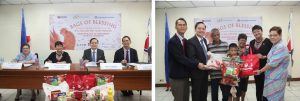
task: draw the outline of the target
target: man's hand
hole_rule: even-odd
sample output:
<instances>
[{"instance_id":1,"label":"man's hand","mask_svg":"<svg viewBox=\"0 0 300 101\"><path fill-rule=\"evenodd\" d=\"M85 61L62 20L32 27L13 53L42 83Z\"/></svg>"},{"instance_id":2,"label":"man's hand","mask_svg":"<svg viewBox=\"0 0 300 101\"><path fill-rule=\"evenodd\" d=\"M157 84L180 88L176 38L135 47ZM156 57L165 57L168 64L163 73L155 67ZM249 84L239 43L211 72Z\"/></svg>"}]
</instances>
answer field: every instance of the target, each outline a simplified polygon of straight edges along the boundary
<instances>
[{"instance_id":1,"label":"man's hand","mask_svg":"<svg viewBox=\"0 0 300 101\"><path fill-rule=\"evenodd\" d=\"M205 65L203 63L199 63L197 67L199 68L197 69L204 70L205 70Z\"/></svg>"},{"instance_id":2,"label":"man's hand","mask_svg":"<svg viewBox=\"0 0 300 101\"><path fill-rule=\"evenodd\" d=\"M99 60L98 63L104 63L104 61L103 60Z\"/></svg>"},{"instance_id":3,"label":"man's hand","mask_svg":"<svg viewBox=\"0 0 300 101\"><path fill-rule=\"evenodd\" d=\"M212 54L209 50L207 53L208 59L206 60L209 60L212 56Z\"/></svg>"},{"instance_id":4,"label":"man's hand","mask_svg":"<svg viewBox=\"0 0 300 101\"><path fill-rule=\"evenodd\" d=\"M126 64L127 62L127 60L122 60L121 62L122 64Z\"/></svg>"}]
</instances>

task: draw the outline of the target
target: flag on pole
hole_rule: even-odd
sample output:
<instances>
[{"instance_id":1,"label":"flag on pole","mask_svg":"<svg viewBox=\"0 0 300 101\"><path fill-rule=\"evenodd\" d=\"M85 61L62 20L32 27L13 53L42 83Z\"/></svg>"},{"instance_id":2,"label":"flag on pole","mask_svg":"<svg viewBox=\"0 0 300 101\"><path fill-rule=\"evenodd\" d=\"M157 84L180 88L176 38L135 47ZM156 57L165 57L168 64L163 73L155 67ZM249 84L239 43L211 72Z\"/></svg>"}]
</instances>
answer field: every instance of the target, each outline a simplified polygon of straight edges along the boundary
<instances>
[{"instance_id":1,"label":"flag on pole","mask_svg":"<svg viewBox=\"0 0 300 101\"><path fill-rule=\"evenodd\" d=\"M288 41L287 46L290 53L293 49L292 42L292 23L291 25L292 17L292 10L289 16L288 30L289 35L288 36Z\"/></svg>"},{"instance_id":2,"label":"flag on pole","mask_svg":"<svg viewBox=\"0 0 300 101\"><path fill-rule=\"evenodd\" d=\"M165 21L166 19L165 24L165 52L164 56L165 60L164 58L165 66L165 75L166 83L167 85L166 84L167 90L168 90L170 86L169 79L169 70L168 55L168 42L170 38L170 35L168 25L168 20L167 13L165 13Z\"/></svg>"},{"instance_id":3,"label":"flag on pole","mask_svg":"<svg viewBox=\"0 0 300 101\"><path fill-rule=\"evenodd\" d=\"M293 43L292 28L292 13L293 13L292 9L291 9L289 17L288 28L288 36L287 47L290 54L290 61L291 63L289 64L288 73L288 86L290 86L290 80L292 77L292 69L294 61L293 58Z\"/></svg>"},{"instance_id":4,"label":"flag on pole","mask_svg":"<svg viewBox=\"0 0 300 101\"><path fill-rule=\"evenodd\" d=\"M148 52L149 44L149 35L147 35L144 46L144 52Z\"/></svg>"},{"instance_id":5,"label":"flag on pole","mask_svg":"<svg viewBox=\"0 0 300 101\"><path fill-rule=\"evenodd\" d=\"M27 36L26 32L25 21L24 14L24 10L22 7L22 19L21 32L21 40L20 44L21 44L20 48L20 52L22 52L22 46L21 48L22 45L30 42L30 36Z\"/></svg>"},{"instance_id":6,"label":"flag on pole","mask_svg":"<svg viewBox=\"0 0 300 101\"><path fill-rule=\"evenodd\" d=\"M150 46L150 41L151 27L151 17L149 17L148 24L147 23L148 32L147 30L147 35L144 45L144 52L148 53L148 50Z\"/></svg>"}]
</instances>

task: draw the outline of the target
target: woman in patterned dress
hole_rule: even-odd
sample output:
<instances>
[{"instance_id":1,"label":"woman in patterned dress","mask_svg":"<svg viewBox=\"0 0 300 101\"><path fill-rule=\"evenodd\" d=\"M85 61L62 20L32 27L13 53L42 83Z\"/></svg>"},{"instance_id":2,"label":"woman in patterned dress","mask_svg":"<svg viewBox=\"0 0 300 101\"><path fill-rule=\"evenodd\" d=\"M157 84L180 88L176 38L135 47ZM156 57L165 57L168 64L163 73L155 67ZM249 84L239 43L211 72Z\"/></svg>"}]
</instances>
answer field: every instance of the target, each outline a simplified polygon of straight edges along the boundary
<instances>
[{"instance_id":1,"label":"woman in patterned dress","mask_svg":"<svg viewBox=\"0 0 300 101\"><path fill-rule=\"evenodd\" d=\"M269 34L270 39L273 44L273 45L270 51L267 56L268 60L267 59L267 64L261 69L257 71L257 74L259 74L263 72L265 72L265 78L263 95L264 97L264 101L284 101L284 97L285 89L288 73L289 55L288 49L287 48L284 44L281 39L282 37L282 29L279 27L275 26L270 29Z\"/></svg>"}]
</instances>

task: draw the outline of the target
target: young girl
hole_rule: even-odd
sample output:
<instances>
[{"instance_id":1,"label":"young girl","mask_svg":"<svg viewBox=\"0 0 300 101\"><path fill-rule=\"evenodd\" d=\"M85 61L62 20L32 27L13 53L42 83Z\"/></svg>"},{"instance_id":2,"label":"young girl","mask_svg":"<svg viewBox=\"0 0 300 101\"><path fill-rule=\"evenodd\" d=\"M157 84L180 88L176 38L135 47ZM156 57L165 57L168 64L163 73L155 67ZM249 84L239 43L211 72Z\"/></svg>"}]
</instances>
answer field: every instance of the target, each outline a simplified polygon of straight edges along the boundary
<instances>
[{"instance_id":1,"label":"young girl","mask_svg":"<svg viewBox=\"0 0 300 101\"><path fill-rule=\"evenodd\" d=\"M249 45L246 45L247 41L247 35L243 33L242 33L238 35L238 41L239 55L242 56L247 56L245 55L249 54L249 47L246 47ZM245 95L247 91L249 77L247 76L245 77L240 77L240 82L238 83L239 87L238 86L238 91L239 91L241 92L237 92L241 95L237 97L239 98L237 99L241 99L241 101L245 101Z\"/></svg>"},{"instance_id":2,"label":"young girl","mask_svg":"<svg viewBox=\"0 0 300 101\"><path fill-rule=\"evenodd\" d=\"M229 46L228 57L223 58L223 64L225 65L223 69L223 77L222 82L225 86L224 89L227 96L228 94L228 101L240 101L237 98L237 96L239 96L237 89L239 78L238 80L239 66L240 66L242 62L238 54L238 48L237 44L233 43L232 42Z\"/></svg>"}]
</instances>

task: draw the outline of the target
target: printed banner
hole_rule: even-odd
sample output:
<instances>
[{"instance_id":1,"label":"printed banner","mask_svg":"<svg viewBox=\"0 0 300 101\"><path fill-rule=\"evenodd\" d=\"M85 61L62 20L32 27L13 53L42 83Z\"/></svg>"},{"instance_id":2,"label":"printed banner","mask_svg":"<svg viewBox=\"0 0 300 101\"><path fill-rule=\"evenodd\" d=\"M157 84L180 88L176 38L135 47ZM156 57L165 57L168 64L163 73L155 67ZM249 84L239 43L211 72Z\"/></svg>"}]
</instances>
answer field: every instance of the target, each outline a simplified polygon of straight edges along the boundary
<instances>
[{"instance_id":1,"label":"printed banner","mask_svg":"<svg viewBox=\"0 0 300 101\"><path fill-rule=\"evenodd\" d=\"M82 50L90 48L89 43L90 39L93 38L97 38L99 41L99 45L98 47L104 50L114 50L118 49L121 45L121 14L62 14L60 15L50 15L50 49L53 50L55 49L55 42L58 41L62 41L64 44L64 49L67 50Z\"/></svg>"},{"instance_id":2,"label":"printed banner","mask_svg":"<svg viewBox=\"0 0 300 101\"><path fill-rule=\"evenodd\" d=\"M252 27L255 25L262 25L262 17L217 17L213 18L195 18L194 20L195 24L197 22L203 21L206 25L206 38L209 42L210 43L212 42L211 33L210 34L211 29L216 28L218 28L220 32L220 39L223 41L228 42L228 44L233 43L237 43L238 41L238 35L241 33L243 33L247 35L247 45L253 38L254 40L254 37L252 33Z\"/></svg>"}]
</instances>

